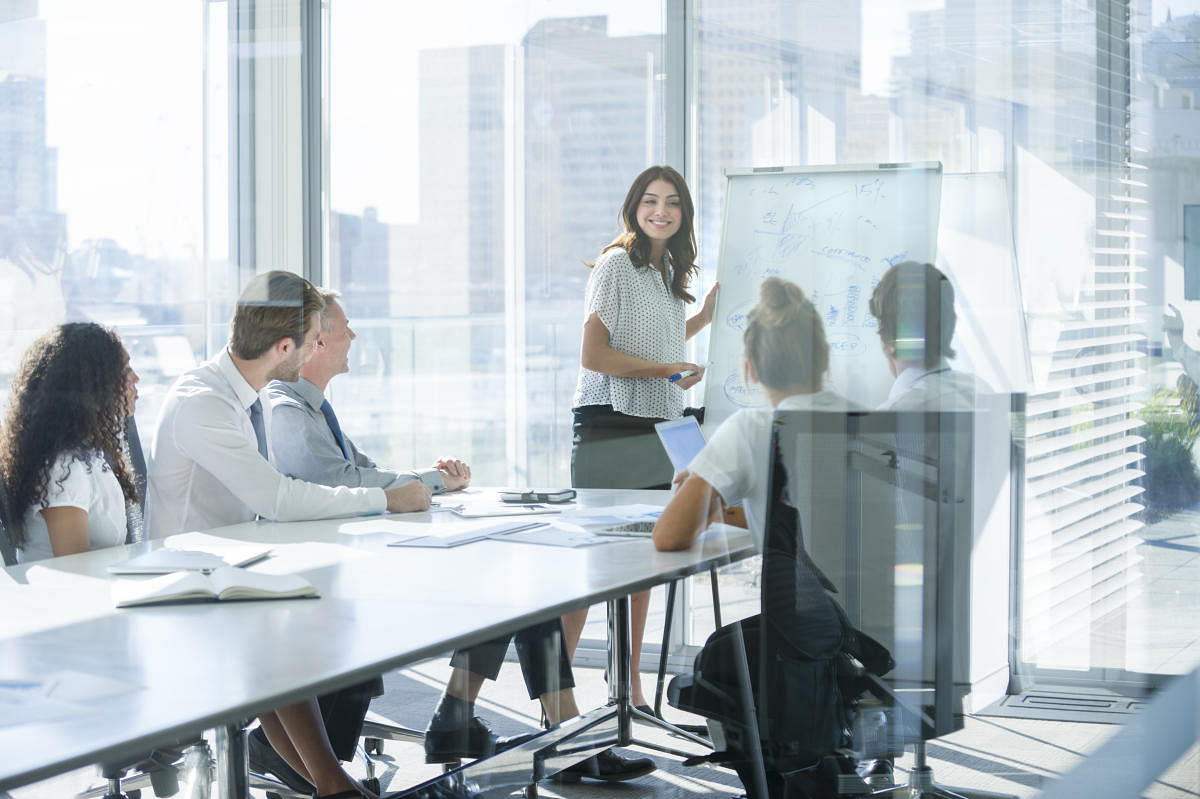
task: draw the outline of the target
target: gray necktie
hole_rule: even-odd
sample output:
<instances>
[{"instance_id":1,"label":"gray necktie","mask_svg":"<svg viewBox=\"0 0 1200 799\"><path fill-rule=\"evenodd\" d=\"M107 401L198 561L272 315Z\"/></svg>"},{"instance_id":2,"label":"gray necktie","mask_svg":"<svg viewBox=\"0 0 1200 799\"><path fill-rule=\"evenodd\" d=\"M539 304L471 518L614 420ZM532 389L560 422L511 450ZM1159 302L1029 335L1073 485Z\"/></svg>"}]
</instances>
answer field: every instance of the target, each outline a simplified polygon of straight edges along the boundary
<instances>
[{"instance_id":1,"label":"gray necktie","mask_svg":"<svg viewBox=\"0 0 1200 799\"><path fill-rule=\"evenodd\" d=\"M258 450L264 459L269 459L268 455L267 440L265 429L261 399L257 399L249 406L249 412L252 425L257 441Z\"/></svg>"}]
</instances>

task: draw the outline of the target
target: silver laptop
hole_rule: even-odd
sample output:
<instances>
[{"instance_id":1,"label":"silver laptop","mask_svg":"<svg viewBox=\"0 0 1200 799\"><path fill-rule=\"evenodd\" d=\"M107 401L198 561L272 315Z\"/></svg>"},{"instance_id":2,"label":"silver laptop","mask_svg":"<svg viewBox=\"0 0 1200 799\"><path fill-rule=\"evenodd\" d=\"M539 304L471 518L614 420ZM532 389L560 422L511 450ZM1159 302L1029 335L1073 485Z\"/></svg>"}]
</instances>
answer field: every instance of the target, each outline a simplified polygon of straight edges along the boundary
<instances>
[{"instance_id":1,"label":"silver laptop","mask_svg":"<svg viewBox=\"0 0 1200 799\"><path fill-rule=\"evenodd\" d=\"M676 473L685 470L694 458L704 447L706 442L696 418L692 416L684 416L679 419L657 423L655 429ZM596 533L602 535L641 537L650 537L657 521L640 520L612 526Z\"/></svg>"},{"instance_id":2,"label":"silver laptop","mask_svg":"<svg viewBox=\"0 0 1200 799\"><path fill-rule=\"evenodd\" d=\"M684 416L679 419L656 423L655 429L672 464L676 474L688 468L691 462L704 447L706 443L702 430L694 416Z\"/></svg>"}]
</instances>

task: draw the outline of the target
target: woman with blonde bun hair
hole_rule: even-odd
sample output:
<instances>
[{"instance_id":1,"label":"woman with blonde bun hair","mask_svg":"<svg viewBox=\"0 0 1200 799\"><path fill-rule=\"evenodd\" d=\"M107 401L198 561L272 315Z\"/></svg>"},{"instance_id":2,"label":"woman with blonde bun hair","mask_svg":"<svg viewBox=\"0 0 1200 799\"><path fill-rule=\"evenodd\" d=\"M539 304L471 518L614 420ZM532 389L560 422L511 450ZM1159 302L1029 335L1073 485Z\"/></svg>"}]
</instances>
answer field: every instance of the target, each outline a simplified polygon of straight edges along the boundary
<instances>
[{"instance_id":1,"label":"woman with blonde bun hair","mask_svg":"<svg viewBox=\"0 0 1200 799\"><path fill-rule=\"evenodd\" d=\"M801 289L792 282L770 276L761 285L759 303L749 312L744 337L746 379L760 383L772 407L764 409L742 409L725 420L687 470L675 479L679 487L654 528L653 539L657 550L687 549L712 521L727 520L723 508L742 502L745 508L745 521L761 548L763 539L770 426L773 410L846 410L855 407L838 394L822 389L829 362L829 348L820 315Z\"/></svg>"},{"instance_id":2,"label":"woman with blonde bun hair","mask_svg":"<svg viewBox=\"0 0 1200 799\"><path fill-rule=\"evenodd\" d=\"M745 522L762 554L760 613L717 628L698 652L690 706L726 732L739 727L719 719L754 718L763 740L754 739L754 751L781 753L757 759L745 748L743 735L731 735L721 761L736 770L751 799L775 799L789 792L782 762L796 774L819 771L807 757L819 759L841 743L845 729L841 718L827 708L836 698L836 654L845 639L842 618L827 597L804 552L801 516L818 503L783 491L799 475L772 470L774 411L848 411L850 403L822 387L829 364L829 347L819 313L797 285L773 276L762 283L759 302L748 315L744 338L746 378L761 385L771 407L740 410L725 420L679 480L680 487L654 526L653 541L658 550L688 549L713 520L733 521L725 515L725 506L742 503ZM798 467L793 463L788 467L815 472L816 463ZM750 696L746 707L737 697Z\"/></svg>"}]
</instances>

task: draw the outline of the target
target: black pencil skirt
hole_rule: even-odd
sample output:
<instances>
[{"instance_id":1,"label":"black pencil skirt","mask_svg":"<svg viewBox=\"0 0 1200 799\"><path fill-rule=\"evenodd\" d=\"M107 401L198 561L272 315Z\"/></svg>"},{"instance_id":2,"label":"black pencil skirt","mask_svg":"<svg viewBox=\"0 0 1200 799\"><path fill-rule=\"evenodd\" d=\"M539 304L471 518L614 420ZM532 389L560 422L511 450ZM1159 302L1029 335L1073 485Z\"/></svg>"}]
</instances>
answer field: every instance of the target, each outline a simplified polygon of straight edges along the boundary
<instances>
[{"instance_id":1,"label":"black pencil skirt","mask_svg":"<svg viewBox=\"0 0 1200 799\"><path fill-rule=\"evenodd\" d=\"M664 419L633 416L615 411L611 405L591 405L572 409L574 417L571 462L572 487L581 488L668 489L674 474L672 466L653 426ZM684 413L703 421L704 408L685 408Z\"/></svg>"}]
</instances>

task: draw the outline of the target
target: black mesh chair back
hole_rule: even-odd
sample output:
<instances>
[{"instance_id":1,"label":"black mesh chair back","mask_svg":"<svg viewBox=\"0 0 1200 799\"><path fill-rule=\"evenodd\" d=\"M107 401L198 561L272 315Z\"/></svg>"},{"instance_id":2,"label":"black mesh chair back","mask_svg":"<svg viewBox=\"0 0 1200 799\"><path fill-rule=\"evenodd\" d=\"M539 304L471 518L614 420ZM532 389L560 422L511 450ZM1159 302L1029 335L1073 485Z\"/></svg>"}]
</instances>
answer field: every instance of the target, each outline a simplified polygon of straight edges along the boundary
<instances>
[{"instance_id":1,"label":"black mesh chair back","mask_svg":"<svg viewBox=\"0 0 1200 799\"><path fill-rule=\"evenodd\" d=\"M141 509L144 513L146 499L147 473L147 465L134 416L129 416L126 425L126 438L129 451L130 463L134 470L134 479L139 492Z\"/></svg>"},{"instance_id":2,"label":"black mesh chair back","mask_svg":"<svg viewBox=\"0 0 1200 799\"><path fill-rule=\"evenodd\" d=\"M126 421L126 445L128 461L134 472L134 482L138 492L139 502L127 508L127 543L133 543L144 539L144 521L146 505L147 477L147 466L135 419L131 414Z\"/></svg>"},{"instance_id":3,"label":"black mesh chair back","mask_svg":"<svg viewBox=\"0 0 1200 799\"><path fill-rule=\"evenodd\" d=\"M3 560L3 565L8 566L16 565L17 561L15 547L10 532L10 527L8 515L8 502L4 482L3 475L0 475L0 554Z\"/></svg>"}]
</instances>

